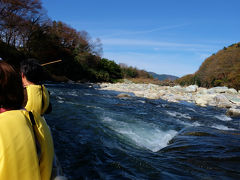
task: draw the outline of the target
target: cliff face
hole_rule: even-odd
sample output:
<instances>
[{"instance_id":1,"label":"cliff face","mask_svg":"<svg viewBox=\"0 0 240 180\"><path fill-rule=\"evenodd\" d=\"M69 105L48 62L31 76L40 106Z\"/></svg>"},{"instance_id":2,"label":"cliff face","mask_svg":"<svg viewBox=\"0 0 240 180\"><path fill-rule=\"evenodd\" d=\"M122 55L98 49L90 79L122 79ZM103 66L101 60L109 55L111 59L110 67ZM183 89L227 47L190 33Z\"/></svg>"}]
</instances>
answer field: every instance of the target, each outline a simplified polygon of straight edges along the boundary
<instances>
[{"instance_id":1,"label":"cliff face","mask_svg":"<svg viewBox=\"0 0 240 180\"><path fill-rule=\"evenodd\" d=\"M240 43L235 43L237 44L233 44L226 48L226 47L209 57L203 62L198 71L193 74L189 75L187 75L177 80L176 82L182 85L197 84L197 85L205 87L224 86L232 87L236 89L240 89Z\"/></svg>"}]
</instances>

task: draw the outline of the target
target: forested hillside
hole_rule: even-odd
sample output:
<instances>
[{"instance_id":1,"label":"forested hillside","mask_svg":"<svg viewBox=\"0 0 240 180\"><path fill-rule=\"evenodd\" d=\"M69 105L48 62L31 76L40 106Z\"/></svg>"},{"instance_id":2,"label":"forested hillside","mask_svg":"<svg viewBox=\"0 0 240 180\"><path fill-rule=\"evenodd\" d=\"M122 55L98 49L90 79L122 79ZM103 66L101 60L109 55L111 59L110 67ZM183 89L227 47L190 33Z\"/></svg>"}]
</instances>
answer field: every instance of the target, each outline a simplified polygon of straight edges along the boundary
<instances>
[{"instance_id":1,"label":"forested hillside","mask_svg":"<svg viewBox=\"0 0 240 180\"><path fill-rule=\"evenodd\" d=\"M224 86L232 87L239 90L240 88L240 43L236 43L224 48L211 56L204 61L197 72L185 76L175 81L178 83L182 85L197 84L197 85L205 87Z\"/></svg>"},{"instance_id":2,"label":"forested hillside","mask_svg":"<svg viewBox=\"0 0 240 180\"><path fill-rule=\"evenodd\" d=\"M0 2L0 57L17 67L18 67L20 61L26 58L36 58L40 63L44 63L55 60L62 59L62 63L52 64L45 67L50 74L65 76L70 79L74 80L97 81L108 81L112 82L123 77L122 76L120 66L113 61L101 58L102 48L100 39L92 40L89 34L85 31L77 31L63 22L50 20L42 7L40 0L5 0Z\"/></svg>"},{"instance_id":3,"label":"forested hillside","mask_svg":"<svg viewBox=\"0 0 240 180\"><path fill-rule=\"evenodd\" d=\"M102 45L100 39L93 40L86 31L79 31L60 21L56 21L49 19L42 6L41 0L4 0L0 2L0 58L7 61L14 66L18 67L21 60L28 58L35 58L42 64L48 62L61 59L61 63L52 64L44 67L48 73L54 77L61 76L65 79L96 82L106 81L110 82L114 82L124 77L137 78L139 77L150 78L152 77L145 71L130 67L127 66L121 67L112 60L101 58L102 52Z\"/></svg>"}]
</instances>

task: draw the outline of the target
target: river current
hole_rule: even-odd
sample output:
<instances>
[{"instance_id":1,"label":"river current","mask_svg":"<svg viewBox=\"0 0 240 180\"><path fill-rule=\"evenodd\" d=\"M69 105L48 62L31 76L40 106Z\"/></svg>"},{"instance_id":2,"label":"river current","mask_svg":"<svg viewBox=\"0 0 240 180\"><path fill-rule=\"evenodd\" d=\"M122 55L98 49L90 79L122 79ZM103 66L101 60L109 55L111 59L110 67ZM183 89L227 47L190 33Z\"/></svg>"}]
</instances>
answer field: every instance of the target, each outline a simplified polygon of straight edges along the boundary
<instances>
[{"instance_id":1,"label":"river current","mask_svg":"<svg viewBox=\"0 0 240 180\"><path fill-rule=\"evenodd\" d=\"M225 115L226 110L213 107L200 107L193 104L184 102L176 103L172 103L162 100L151 100L137 97L123 98L115 97L121 92L97 90L88 85L76 84L50 84L45 84L51 93L51 100L53 107L53 112L45 117L52 131L56 153L66 176L71 180L86 179L105 179L109 180L114 179L134 179L138 180L145 179L205 179L209 180L222 179L240 179L240 118L230 118Z\"/></svg>"}]
</instances>

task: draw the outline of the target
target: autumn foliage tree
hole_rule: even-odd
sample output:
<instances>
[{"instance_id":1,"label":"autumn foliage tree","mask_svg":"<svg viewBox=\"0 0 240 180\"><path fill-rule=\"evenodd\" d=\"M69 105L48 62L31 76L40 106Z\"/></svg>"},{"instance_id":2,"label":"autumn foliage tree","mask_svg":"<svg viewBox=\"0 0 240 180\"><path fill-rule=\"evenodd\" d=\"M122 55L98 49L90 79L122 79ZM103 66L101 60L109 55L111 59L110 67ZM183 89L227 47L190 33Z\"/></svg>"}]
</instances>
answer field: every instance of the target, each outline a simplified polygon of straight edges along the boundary
<instances>
[{"instance_id":1,"label":"autumn foliage tree","mask_svg":"<svg viewBox=\"0 0 240 180\"><path fill-rule=\"evenodd\" d=\"M232 87L236 89L240 89L240 43L236 43L229 46L230 47L225 47L221 50L209 57L203 62L198 71L191 75L188 75L181 78L176 81L178 83L182 85L197 84L197 85L205 87L224 86Z\"/></svg>"},{"instance_id":2,"label":"autumn foliage tree","mask_svg":"<svg viewBox=\"0 0 240 180\"><path fill-rule=\"evenodd\" d=\"M102 50L102 45L100 39L92 40L89 34L85 31L78 31L65 23L60 21L50 21L42 7L40 0L0 0L0 57L8 61L17 66L22 58L29 58L29 57L38 59L41 64L52 60L63 59L62 63L55 64L47 67L47 70L51 73L58 75L66 76L71 79L75 80L84 79L86 80L113 81L113 78L120 78L118 65L113 61L101 58ZM109 64L108 66L100 64Z\"/></svg>"},{"instance_id":3,"label":"autumn foliage tree","mask_svg":"<svg viewBox=\"0 0 240 180\"><path fill-rule=\"evenodd\" d=\"M41 19L43 16L41 13L42 9L41 2L38 0L1 0L0 3L0 37L2 41L9 45L17 47L25 47L27 42L30 38L31 34L34 30L34 25L39 24L40 24Z\"/></svg>"}]
</instances>

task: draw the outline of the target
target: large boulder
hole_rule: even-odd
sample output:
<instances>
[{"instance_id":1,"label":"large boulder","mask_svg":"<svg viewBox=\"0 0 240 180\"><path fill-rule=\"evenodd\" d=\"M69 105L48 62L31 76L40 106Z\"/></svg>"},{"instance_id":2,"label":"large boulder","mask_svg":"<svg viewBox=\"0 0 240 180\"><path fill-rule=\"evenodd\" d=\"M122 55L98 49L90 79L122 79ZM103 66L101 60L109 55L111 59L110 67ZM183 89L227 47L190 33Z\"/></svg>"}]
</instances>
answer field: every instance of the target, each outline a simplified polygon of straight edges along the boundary
<instances>
[{"instance_id":1,"label":"large boulder","mask_svg":"<svg viewBox=\"0 0 240 180\"><path fill-rule=\"evenodd\" d=\"M232 103L238 106L240 106L240 96L235 94L231 94L225 93L224 96Z\"/></svg>"},{"instance_id":2,"label":"large boulder","mask_svg":"<svg viewBox=\"0 0 240 180\"><path fill-rule=\"evenodd\" d=\"M179 85L172 87L169 89L172 93L181 93L185 92L185 88L184 88Z\"/></svg>"},{"instance_id":3,"label":"large boulder","mask_svg":"<svg viewBox=\"0 0 240 180\"><path fill-rule=\"evenodd\" d=\"M145 93L144 96L145 98L154 99L159 99L160 97L158 93Z\"/></svg>"},{"instance_id":4,"label":"large boulder","mask_svg":"<svg viewBox=\"0 0 240 180\"><path fill-rule=\"evenodd\" d=\"M116 96L119 98L126 98L131 97L133 96L127 93L121 93Z\"/></svg>"},{"instance_id":5,"label":"large boulder","mask_svg":"<svg viewBox=\"0 0 240 180\"><path fill-rule=\"evenodd\" d=\"M233 88L228 88L230 89L226 90L226 93L233 94L237 94L238 93L237 90L236 90Z\"/></svg>"},{"instance_id":6,"label":"large boulder","mask_svg":"<svg viewBox=\"0 0 240 180\"><path fill-rule=\"evenodd\" d=\"M215 105L213 104L213 100L215 96L215 94L202 94L198 93L195 97L195 98L194 100L197 105L202 106L206 106L212 104L210 105Z\"/></svg>"},{"instance_id":7,"label":"large boulder","mask_svg":"<svg viewBox=\"0 0 240 180\"><path fill-rule=\"evenodd\" d=\"M231 108L229 109L228 110L226 113L227 116L234 117L240 117L240 109Z\"/></svg>"},{"instance_id":8,"label":"large boulder","mask_svg":"<svg viewBox=\"0 0 240 180\"><path fill-rule=\"evenodd\" d=\"M187 93L194 92L196 92L198 88L198 86L196 85L191 85L187 87L186 86L185 90Z\"/></svg>"},{"instance_id":9,"label":"large boulder","mask_svg":"<svg viewBox=\"0 0 240 180\"><path fill-rule=\"evenodd\" d=\"M213 99L214 102L212 103L216 104L217 107L225 108L229 108L232 107L232 103L226 98L227 97L222 94L217 94Z\"/></svg>"},{"instance_id":10,"label":"large boulder","mask_svg":"<svg viewBox=\"0 0 240 180\"><path fill-rule=\"evenodd\" d=\"M222 87L216 87L208 89L208 93L210 94L221 93L225 93L228 89L229 88L224 86Z\"/></svg>"},{"instance_id":11,"label":"large boulder","mask_svg":"<svg viewBox=\"0 0 240 180\"><path fill-rule=\"evenodd\" d=\"M207 104L208 103L206 99L201 98L197 98L196 97L195 102L197 105L205 107Z\"/></svg>"},{"instance_id":12,"label":"large boulder","mask_svg":"<svg viewBox=\"0 0 240 180\"><path fill-rule=\"evenodd\" d=\"M197 91L198 94L208 94L208 90L206 89L207 88L199 87Z\"/></svg>"}]
</instances>

